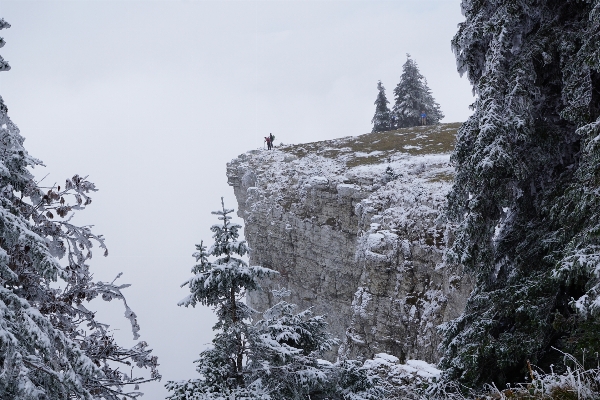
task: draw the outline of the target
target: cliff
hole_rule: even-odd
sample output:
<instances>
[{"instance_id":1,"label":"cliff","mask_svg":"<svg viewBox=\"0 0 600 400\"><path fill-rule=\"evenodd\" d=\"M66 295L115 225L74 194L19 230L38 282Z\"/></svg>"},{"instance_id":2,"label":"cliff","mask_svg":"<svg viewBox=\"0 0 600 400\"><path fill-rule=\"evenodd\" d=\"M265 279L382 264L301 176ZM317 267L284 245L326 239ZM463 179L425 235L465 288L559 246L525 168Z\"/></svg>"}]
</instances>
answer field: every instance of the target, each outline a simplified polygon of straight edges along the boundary
<instances>
[{"instance_id":1,"label":"cliff","mask_svg":"<svg viewBox=\"0 0 600 400\"><path fill-rule=\"evenodd\" d=\"M313 307L316 314L327 314L331 330L341 341L339 354L355 358L372 358L375 354L385 352L404 360L419 359L435 363L439 358L437 347L440 339L435 326L458 316L462 311L471 287L469 277L442 264L444 245L451 238L440 215L453 178L453 169L448 162L458 124L441 124L290 146L282 145L271 151L252 150L228 163L227 175L238 202L238 215L245 220L245 236L251 248L250 263L271 268L280 272L279 278L266 284L266 291L247 294L249 305L260 310L272 305L269 287L286 287L292 290L292 300L302 308Z\"/></svg>"}]
</instances>

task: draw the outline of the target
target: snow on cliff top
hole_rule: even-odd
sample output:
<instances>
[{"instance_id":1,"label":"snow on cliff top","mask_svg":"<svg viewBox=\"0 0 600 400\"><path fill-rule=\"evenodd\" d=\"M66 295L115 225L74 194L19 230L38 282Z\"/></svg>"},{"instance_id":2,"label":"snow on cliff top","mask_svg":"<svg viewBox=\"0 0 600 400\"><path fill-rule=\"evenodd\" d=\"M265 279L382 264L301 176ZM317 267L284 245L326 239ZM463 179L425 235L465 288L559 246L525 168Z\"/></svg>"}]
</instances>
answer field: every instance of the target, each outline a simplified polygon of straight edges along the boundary
<instances>
[{"instance_id":1,"label":"snow on cliff top","mask_svg":"<svg viewBox=\"0 0 600 400\"><path fill-rule=\"evenodd\" d=\"M253 150L239 156L228 164L228 176L231 184L239 187L251 197L275 200L284 211L311 218L310 213L294 200L308 196L315 190L322 190L337 194L339 198L351 199L364 230L397 229L406 233L415 232L432 224L442 206L454 176L454 170L449 160L460 123L405 128L391 131L296 145L281 145L272 150Z\"/></svg>"},{"instance_id":2,"label":"snow on cliff top","mask_svg":"<svg viewBox=\"0 0 600 400\"><path fill-rule=\"evenodd\" d=\"M422 169L424 165L431 164L436 165L447 164L454 145L456 133L461 124L457 123L420 126L379 133L370 133L358 136L302 144L277 146L271 151L261 149L250 151L240 156L230 164L246 163L259 174L270 177L268 185L279 183L291 183L284 179L273 179L277 176L290 175L292 171L311 178L304 183L319 185L344 184L356 183L373 185L389 166L398 177L403 173L420 176L432 181L451 181L453 173L452 169L445 171L438 168L430 173Z\"/></svg>"}]
</instances>

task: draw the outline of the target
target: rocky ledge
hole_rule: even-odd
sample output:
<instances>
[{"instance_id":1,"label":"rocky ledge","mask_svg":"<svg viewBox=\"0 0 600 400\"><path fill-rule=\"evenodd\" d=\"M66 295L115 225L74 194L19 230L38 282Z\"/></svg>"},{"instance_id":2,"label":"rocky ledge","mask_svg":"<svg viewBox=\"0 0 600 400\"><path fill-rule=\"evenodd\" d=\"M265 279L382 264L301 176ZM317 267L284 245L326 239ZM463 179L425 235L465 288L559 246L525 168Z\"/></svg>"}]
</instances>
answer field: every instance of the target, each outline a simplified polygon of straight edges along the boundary
<instances>
[{"instance_id":1,"label":"rocky ledge","mask_svg":"<svg viewBox=\"0 0 600 400\"><path fill-rule=\"evenodd\" d=\"M250 262L280 271L280 276L267 284L267 290L248 294L249 305L260 310L272 305L270 287L286 287L293 291L291 300L302 308L313 307L316 313L327 315L331 330L340 340L339 355L354 358L372 358L379 353L389 353L400 360L419 359L435 364L439 358L437 347L440 340L436 327L462 313L471 286L468 276L444 265L442 256L451 231L440 217L454 175L449 160L459 123L403 129L298 145L282 145L271 151L253 150L241 155L227 165L227 175L238 202L238 214L245 222L245 236L251 248Z\"/></svg>"}]
</instances>

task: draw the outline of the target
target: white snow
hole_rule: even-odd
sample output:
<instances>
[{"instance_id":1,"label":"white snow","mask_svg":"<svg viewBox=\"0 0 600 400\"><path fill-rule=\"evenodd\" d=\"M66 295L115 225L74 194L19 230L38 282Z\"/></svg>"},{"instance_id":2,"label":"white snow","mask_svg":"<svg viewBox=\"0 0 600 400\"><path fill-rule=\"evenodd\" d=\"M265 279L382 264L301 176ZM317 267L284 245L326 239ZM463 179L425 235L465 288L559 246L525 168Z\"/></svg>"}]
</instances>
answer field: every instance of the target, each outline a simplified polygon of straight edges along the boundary
<instances>
[{"instance_id":1,"label":"white snow","mask_svg":"<svg viewBox=\"0 0 600 400\"><path fill-rule=\"evenodd\" d=\"M420 376L428 378L433 377L438 378L441 374L441 370L438 369L433 365L421 360L407 360L406 365L413 368L419 372L416 373Z\"/></svg>"}]
</instances>

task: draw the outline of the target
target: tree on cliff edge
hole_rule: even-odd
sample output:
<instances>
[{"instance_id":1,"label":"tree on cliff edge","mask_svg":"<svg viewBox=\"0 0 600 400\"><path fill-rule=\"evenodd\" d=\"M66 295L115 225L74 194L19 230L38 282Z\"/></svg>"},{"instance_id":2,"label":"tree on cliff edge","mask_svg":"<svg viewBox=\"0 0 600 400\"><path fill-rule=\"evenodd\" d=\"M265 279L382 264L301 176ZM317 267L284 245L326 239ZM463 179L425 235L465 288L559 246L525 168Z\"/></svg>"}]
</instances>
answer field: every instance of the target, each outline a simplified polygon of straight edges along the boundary
<instances>
[{"instance_id":1,"label":"tree on cliff edge","mask_svg":"<svg viewBox=\"0 0 600 400\"><path fill-rule=\"evenodd\" d=\"M391 130L391 116L389 106L388 108L389 101L388 101L385 93L385 89L379 80L377 86L378 91L378 95L374 104L375 104L376 108L374 116L372 120L373 127L372 132L383 132Z\"/></svg>"},{"instance_id":2,"label":"tree on cliff edge","mask_svg":"<svg viewBox=\"0 0 600 400\"><path fill-rule=\"evenodd\" d=\"M471 387L494 381L499 388L506 382L520 380L525 372L526 360L545 368L560 365L561 357L552 346L580 355L584 346L592 354L600 350L598 338L600 307L600 196L600 91L600 1L552 0L502 0L496 1L462 0L462 8L466 18L452 42L460 74L467 73L477 98L474 113L460 129L452 159L456 167L455 185L449 196L449 217L460 226L447 261L460 264L476 277L476 284L463 315L446 326L443 365L446 379L458 379Z\"/></svg>"},{"instance_id":3,"label":"tree on cliff edge","mask_svg":"<svg viewBox=\"0 0 600 400\"><path fill-rule=\"evenodd\" d=\"M7 108L0 96L0 398L13 400L54 399L90 399L117 400L137 398L142 395L136 386L146 379L133 377L133 366L150 369L150 380L159 379L156 357L152 356L145 342L139 342L130 349L121 347L112 336L107 325L97 320L94 312L85 308L88 302L100 296L107 301L116 299L124 301L126 317L131 321L134 339L139 337L136 316L128 306L121 292L127 285L94 281L88 264L95 243L107 255L103 237L93 233L90 226L77 226L70 222L74 212L85 209L91 202L90 193L97 190L92 183L77 175L66 181L64 186L43 187L34 178L29 169L43 164L38 160L31 157L23 146L24 140L17 127L7 115ZM9 65L0 56L0 70L10 70ZM0 30L11 26L0 18Z\"/></svg>"},{"instance_id":4,"label":"tree on cliff edge","mask_svg":"<svg viewBox=\"0 0 600 400\"><path fill-rule=\"evenodd\" d=\"M409 54L407 54L407 60L403 67L403 72L401 76L400 81L394 90L395 102L392 112L392 120L393 128L401 128L421 125L421 112L424 111L427 115L427 125L437 124L444 116L438 103L436 103L427 84L426 80L421 74L415 61L411 59Z\"/></svg>"}]
</instances>

